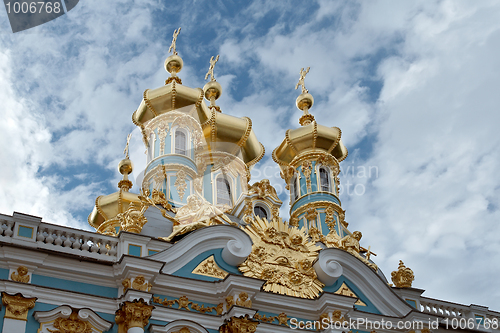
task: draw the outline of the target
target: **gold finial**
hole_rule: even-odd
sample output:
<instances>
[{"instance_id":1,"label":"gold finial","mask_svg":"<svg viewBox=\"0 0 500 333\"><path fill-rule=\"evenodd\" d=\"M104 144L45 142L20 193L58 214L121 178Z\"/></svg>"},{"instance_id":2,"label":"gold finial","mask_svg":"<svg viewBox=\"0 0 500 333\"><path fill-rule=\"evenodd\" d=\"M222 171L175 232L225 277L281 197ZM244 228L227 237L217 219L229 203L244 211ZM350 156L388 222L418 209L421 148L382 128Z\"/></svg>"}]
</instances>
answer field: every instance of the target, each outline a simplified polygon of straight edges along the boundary
<instances>
[{"instance_id":1,"label":"gold finial","mask_svg":"<svg viewBox=\"0 0 500 333\"><path fill-rule=\"evenodd\" d=\"M165 61L165 67L166 71L170 73L172 76L165 81L165 85L169 84L174 81L182 85L181 79L177 75L181 70L183 66L183 61L176 50L176 44L177 38L181 30L180 26L177 30L174 30L172 42L169 48L168 53L173 52L173 54L168 57Z\"/></svg>"},{"instance_id":2,"label":"gold finial","mask_svg":"<svg viewBox=\"0 0 500 333\"><path fill-rule=\"evenodd\" d=\"M305 88L305 84L304 81L306 76L310 69L310 67L309 66L304 72L304 68L301 68L299 81L298 82L296 85L295 89L299 89L298 88L300 85L302 88L302 94L307 94L308 92L309 91Z\"/></svg>"},{"instance_id":3,"label":"gold finial","mask_svg":"<svg viewBox=\"0 0 500 333\"><path fill-rule=\"evenodd\" d=\"M177 38L181 30L181 27L180 27L176 30L174 30L173 37L173 39L170 47L169 48L168 52L171 53L169 52L173 51L173 55L177 55L178 54L176 50L176 44Z\"/></svg>"},{"instance_id":4,"label":"gold finial","mask_svg":"<svg viewBox=\"0 0 500 333\"><path fill-rule=\"evenodd\" d=\"M123 153L127 156L124 159L119 162L118 168L119 172L123 175L123 179L118 183L118 187L124 191L128 191L133 185L131 181L128 179L128 175L133 171L133 166L132 162L129 158L129 145L131 137L131 132L127 137L127 141L126 146Z\"/></svg>"},{"instance_id":5,"label":"gold finial","mask_svg":"<svg viewBox=\"0 0 500 333\"><path fill-rule=\"evenodd\" d=\"M216 81L214 77L214 73L213 72L215 64L217 63L219 59L219 55L217 55L214 61L214 57L212 56L210 60L210 66L208 71L205 77L205 81L206 79L207 81L209 74L211 78L211 81Z\"/></svg>"},{"instance_id":6,"label":"gold finial","mask_svg":"<svg viewBox=\"0 0 500 333\"><path fill-rule=\"evenodd\" d=\"M299 120L300 126L305 126L311 124L314 120L314 116L308 113L308 111L312 106L314 102L313 96L311 95L305 87L304 81L306 76L310 69L309 66L304 72L304 68L301 68L300 73L300 77L298 82L295 87L296 90L300 85L302 89L302 92L296 100L296 104L298 108L304 112L304 113Z\"/></svg>"},{"instance_id":7,"label":"gold finial","mask_svg":"<svg viewBox=\"0 0 500 333\"><path fill-rule=\"evenodd\" d=\"M127 139L126 146L123 153L125 154L127 160L128 158L129 160L129 145L132 134L131 132L129 135L128 133Z\"/></svg>"},{"instance_id":8,"label":"gold finial","mask_svg":"<svg viewBox=\"0 0 500 333\"><path fill-rule=\"evenodd\" d=\"M219 59L219 55L214 59L213 55L210 60L210 66L208 71L205 76L206 81L210 75L210 81L206 83L203 89L206 99L210 101L210 108L214 108L216 110L220 112L220 108L215 105L215 101L219 98L222 92L222 88L220 84L215 80L214 73L214 67Z\"/></svg>"},{"instance_id":9,"label":"gold finial","mask_svg":"<svg viewBox=\"0 0 500 333\"><path fill-rule=\"evenodd\" d=\"M401 288L411 288L412 284L414 280L414 275L413 271L409 268L405 266L402 260L400 260L398 270L391 273L391 277L392 281L396 287Z\"/></svg>"}]
</instances>

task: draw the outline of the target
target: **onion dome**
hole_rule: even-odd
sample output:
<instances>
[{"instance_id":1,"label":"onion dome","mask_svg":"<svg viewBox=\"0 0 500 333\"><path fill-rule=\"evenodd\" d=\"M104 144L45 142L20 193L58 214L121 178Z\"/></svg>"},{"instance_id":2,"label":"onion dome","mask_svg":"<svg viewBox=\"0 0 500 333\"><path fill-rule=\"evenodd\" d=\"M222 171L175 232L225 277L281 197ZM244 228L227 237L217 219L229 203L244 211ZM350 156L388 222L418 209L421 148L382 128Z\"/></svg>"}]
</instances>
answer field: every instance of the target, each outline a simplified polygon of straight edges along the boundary
<instances>
[{"instance_id":1,"label":"onion dome","mask_svg":"<svg viewBox=\"0 0 500 333\"><path fill-rule=\"evenodd\" d=\"M140 127L146 140L145 124L160 115L173 111L184 112L196 118L202 127L205 141L203 149L210 151L223 151L241 158L248 167L256 163L264 156L265 151L263 146L258 140L252 128L252 121L246 117L241 118L221 113L219 107L214 104L215 100L221 95L222 89L219 84L213 79L205 85L204 89L186 87L179 83L180 79L168 79L166 85L155 89L148 89L144 92L142 101L132 117L134 124ZM172 75L178 73L182 68L182 59L176 55L168 57L165 67ZM208 107L203 101L204 96L212 102Z\"/></svg>"},{"instance_id":2,"label":"onion dome","mask_svg":"<svg viewBox=\"0 0 500 333\"><path fill-rule=\"evenodd\" d=\"M332 155L339 162L343 161L347 156L348 152L341 139L341 130L337 127L329 127L320 125L315 121L314 116L309 113L309 109L313 106L314 102L313 97L304 86L304 79L309 70L309 67L305 72L302 67L301 74L301 78L295 87L302 86L302 94L297 97L296 104L297 108L303 111L303 114L299 120L301 127L296 129L288 129L285 138L282 142L272 153L273 160L280 165L288 165L297 156L305 152L314 151L321 151Z\"/></svg>"},{"instance_id":3,"label":"onion dome","mask_svg":"<svg viewBox=\"0 0 500 333\"><path fill-rule=\"evenodd\" d=\"M118 183L119 191L108 195L98 197L93 210L89 216L88 219L89 224L99 232L104 233L113 232L113 230L108 230L102 227L102 224L107 221L113 220L116 216L125 212L131 203L134 204L140 205L139 195L134 193L130 193L129 190L132 186L132 182L128 179L128 175L133 171L133 165L128 156L128 144L127 142L126 154L126 158L120 161L118 167L119 172L123 175L123 179ZM118 222L109 226L113 228L119 226ZM130 135L128 139L130 141Z\"/></svg>"}]
</instances>

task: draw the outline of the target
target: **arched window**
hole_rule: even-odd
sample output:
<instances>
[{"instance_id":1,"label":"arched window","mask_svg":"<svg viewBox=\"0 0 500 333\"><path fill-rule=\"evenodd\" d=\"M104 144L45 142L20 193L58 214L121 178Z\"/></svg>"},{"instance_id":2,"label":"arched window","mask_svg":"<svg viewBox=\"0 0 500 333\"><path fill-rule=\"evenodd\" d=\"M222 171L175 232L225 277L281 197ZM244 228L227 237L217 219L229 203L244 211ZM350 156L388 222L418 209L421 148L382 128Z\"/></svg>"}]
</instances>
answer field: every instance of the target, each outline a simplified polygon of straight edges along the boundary
<instances>
[{"instance_id":1,"label":"arched window","mask_svg":"<svg viewBox=\"0 0 500 333\"><path fill-rule=\"evenodd\" d=\"M186 133L178 129L175 133L175 152L176 154L187 155L186 142Z\"/></svg>"},{"instance_id":2,"label":"arched window","mask_svg":"<svg viewBox=\"0 0 500 333\"><path fill-rule=\"evenodd\" d=\"M254 208L254 215L259 217L268 219L267 212L262 206L256 205Z\"/></svg>"},{"instance_id":3,"label":"arched window","mask_svg":"<svg viewBox=\"0 0 500 333\"><path fill-rule=\"evenodd\" d=\"M230 184L228 180L224 177L222 176L217 178L216 184L217 194L217 204L223 204L231 206L232 201L231 198L231 193Z\"/></svg>"},{"instance_id":4,"label":"arched window","mask_svg":"<svg viewBox=\"0 0 500 333\"><path fill-rule=\"evenodd\" d=\"M319 170L320 174L320 185L321 191L329 192L330 190L330 180L329 173L325 168L321 167Z\"/></svg>"}]
</instances>

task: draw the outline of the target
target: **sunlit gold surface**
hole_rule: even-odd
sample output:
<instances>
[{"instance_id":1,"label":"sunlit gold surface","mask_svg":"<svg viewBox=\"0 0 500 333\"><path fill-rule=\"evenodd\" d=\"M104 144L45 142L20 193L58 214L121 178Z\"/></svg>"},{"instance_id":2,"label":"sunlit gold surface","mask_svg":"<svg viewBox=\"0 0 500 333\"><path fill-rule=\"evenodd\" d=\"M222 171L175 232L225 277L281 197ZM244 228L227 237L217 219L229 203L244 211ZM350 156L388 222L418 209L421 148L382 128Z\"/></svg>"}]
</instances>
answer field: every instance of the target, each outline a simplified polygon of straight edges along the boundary
<instances>
[{"instance_id":1,"label":"sunlit gold surface","mask_svg":"<svg viewBox=\"0 0 500 333\"><path fill-rule=\"evenodd\" d=\"M259 322L253 319L250 319L247 314L245 317L232 317L222 325L219 329L219 333L252 333L256 332Z\"/></svg>"},{"instance_id":2,"label":"sunlit gold surface","mask_svg":"<svg viewBox=\"0 0 500 333\"><path fill-rule=\"evenodd\" d=\"M262 290L304 298L314 298L318 296L324 285L318 280L312 264L316 257L320 248L311 242L304 230L292 227L284 223L278 218L269 222L256 216L253 223L244 229L252 239L253 243L252 252L245 262L238 267L245 276L266 280Z\"/></svg>"},{"instance_id":3,"label":"sunlit gold surface","mask_svg":"<svg viewBox=\"0 0 500 333\"><path fill-rule=\"evenodd\" d=\"M57 318L54 322L53 326L56 330L47 329L49 332L54 333L93 333L94 331L92 325L88 322L84 321L80 319L76 310L73 311L68 318Z\"/></svg>"},{"instance_id":4,"label":"sunlit gold surface","mask_svg":"<svg viewBox=\"0 0 500 333\"><path fill-rule=\"evenodd\" d=\"M348 153L347 149L343 144L341 140L341 132L339 128L335 127L332 128L317 124L313 122L308 125L288 131L288 138L284 139L280 145L274 150L272 155L274 161L281 165L289 165L293 159L306 152L312 151L325 152L330 154L340 162L346 158Z\"/></svg>"},{"instance_id":5,"label":"sunlit gold surface","mask_svg":"<svg viewBox=\"0 0 500 333\"><path fill-rule=\"evenodd\" d=\"M200 123L203 130L203 134L206 145L204 149L211 152L220 151L230 153L240 157L247 165L252 165L259 161L264 155L265 151L263 146L258 140L253 130L249 129L249 121L245 118L240 118L218 112L214 108L210 109L203 101L204 94L203 90L198 88L194 89L178 84L175 81L167 85L159 88L146 91L142 102L134 113L132 118L134 123L142 129L146 126L148 122L160 115L170 112L177 112L174 110L191 105L193 108L192 116Z\"/></svg>"}]
</instances>

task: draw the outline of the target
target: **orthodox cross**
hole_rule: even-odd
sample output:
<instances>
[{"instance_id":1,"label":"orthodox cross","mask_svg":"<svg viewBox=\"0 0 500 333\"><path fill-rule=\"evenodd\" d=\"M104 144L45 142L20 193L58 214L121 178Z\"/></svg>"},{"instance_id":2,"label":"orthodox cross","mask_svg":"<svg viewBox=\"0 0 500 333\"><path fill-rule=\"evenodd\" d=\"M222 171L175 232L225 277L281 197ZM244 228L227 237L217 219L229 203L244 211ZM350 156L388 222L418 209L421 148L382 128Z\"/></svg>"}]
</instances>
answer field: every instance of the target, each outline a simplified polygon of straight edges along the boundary
<instances>
[{"instance_id":1,"label":"orthodox cross","mask_svg":"<svg viewBox=\"0 0 500 333\"><path fill-rule=\"evenodd\" d=\"M129 144L132 134L131 132L127 137L127 141L126 146L123 153L125 154L127 159L129 159Z\"/></svg>"},{"instance_id":2,"label":"orthodox cross","mask_svg":"<svg viewBox=\"0 0 500 333\"><path fill-rule=\"evenodd\" d=\"M173 37L173 39L170 47L168 51L170 53L173 49L173 54L176 55L178 54L176 50L176 41L179 34L181 30L181 27L180 27L176 30L174 30Z\"/></svg>"},{"instance_id":3,"label":"orthodox cross","mask_svg":"<svg viewBox=\"0 0 500 333\"><path fill-rule=\"evenodd\" d=\"M297 84L296 85L295 89L298 89L299 86L302 86L302 94L308 93L308 91L305 87L304 79L305 79L307 73L309 72L310 68L309 66L306 70L305 72L303 67L300 72L300 78Z\"/></svg>"},{"instance_id":4,"label":"orthodox cross","mask_svg":"<svg viewBox=\"0 0 500 333\"><path fill-rule=\"evenodd\" d=\"M371 246L369 246L367 250L366 248L366 251L365 256L367 260L370 260L370 257L372 254L376 256L376 254L370 251Z\"/></svg>"},{"instance_id":5,"label":"orthodox cross","mask_svg":"<svg viewBox=\"0 0 500 333\"><path fill-rule=\"evenodd\" d=\"M205 81L206 79L207 81L209 74L211 78L211 81L215 81L213 70L216 63L219 59L219 55L217 55L214 61L214 57L212 56L210 60L210 66L208 71L205 77Z\"/></svg>"}]
</instances>

